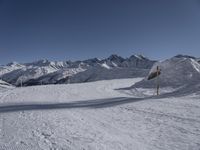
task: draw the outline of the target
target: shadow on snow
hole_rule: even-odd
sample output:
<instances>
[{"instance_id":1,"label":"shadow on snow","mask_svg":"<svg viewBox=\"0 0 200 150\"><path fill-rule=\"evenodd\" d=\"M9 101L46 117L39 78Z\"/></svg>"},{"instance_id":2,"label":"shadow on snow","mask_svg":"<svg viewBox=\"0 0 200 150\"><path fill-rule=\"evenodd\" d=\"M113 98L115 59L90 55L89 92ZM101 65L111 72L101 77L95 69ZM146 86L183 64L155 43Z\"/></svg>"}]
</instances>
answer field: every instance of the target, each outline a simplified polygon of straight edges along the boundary
<instances>
[{"instance_id":1,"label":"shadow on snow","mask_svg":"<svg viewBox=\"0 0 200 150\"><path fill-rule=\"evenodd\" d=\"M0 113L12 112L21 111L41 110L59 109L63 109L82 108L103 108L116 106L118 105L130 103L140 101L154 99L166 98L175 97L180 97L185 95L185 93L194 93L194 90L192 90L189 88L183 88L186 90L181 89L171 93L167 93L157 96L151 96L142 98L124 97L111 98L101 99L91 100L81 101L77 101L65 103L50 103L46 104L38 103L32 103L10 104L4 105L6 104L0 106Z\"/></svg>"},{"instance_id":2,"label":"shadow on snow","mask_svg":"<svg viewBox=\"0 0 200 150\"><path fill-rule=\"evenodd\" d=\"M79 101L72 102L66 103L57 103L43 104L37 103L27 104L21 103L23 104L12 104L0 106L0 113L12 112L21 111L40 110L58 109L62 109L81 108L101 108L110 107L123 104L135 102L148 99L151 98L139 98L121 97L117 97L117 98L99 99L95 100Z\"/></svg>"}]
</instances>

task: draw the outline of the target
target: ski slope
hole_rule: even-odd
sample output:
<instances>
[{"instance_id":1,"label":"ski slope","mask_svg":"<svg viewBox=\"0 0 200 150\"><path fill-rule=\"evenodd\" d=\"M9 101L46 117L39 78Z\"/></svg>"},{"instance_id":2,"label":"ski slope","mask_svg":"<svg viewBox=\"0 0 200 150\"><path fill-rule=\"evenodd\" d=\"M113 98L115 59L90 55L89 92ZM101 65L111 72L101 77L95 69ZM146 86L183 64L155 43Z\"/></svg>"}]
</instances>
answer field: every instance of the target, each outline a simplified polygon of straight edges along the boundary
<instances>
[{"instance_id":1,"label":"ski slope","mask_svg":"<svg viewBox=\"0 0 200 150\"><path fill-rule=\"evenodd\" d=\"M143 79L140 78L134 78L132 79L119 79L93 82L77 84L37 86L8 89L0 92L0 149L5 150L94 150L147 150L151 149L156 150L189 150L200 150L200 96L197 92L183 97L173 96L165 98L148 97L140 96L140 94L129 91L117 90L118 89L128 87ZM167 89L168 93L171 90Z\"/></svg>"}]
</instances>

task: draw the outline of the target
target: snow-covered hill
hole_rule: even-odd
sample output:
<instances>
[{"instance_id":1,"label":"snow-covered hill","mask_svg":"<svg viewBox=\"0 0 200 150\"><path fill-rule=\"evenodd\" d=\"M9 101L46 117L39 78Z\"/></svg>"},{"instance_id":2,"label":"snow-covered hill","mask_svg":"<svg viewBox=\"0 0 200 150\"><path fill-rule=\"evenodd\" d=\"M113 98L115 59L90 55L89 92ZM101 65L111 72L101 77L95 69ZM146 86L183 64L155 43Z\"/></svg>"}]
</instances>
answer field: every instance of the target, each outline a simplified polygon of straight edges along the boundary
<instances>
[{"instance_id":1,"label":"snow-covered hill","mask_svg":"<svg viewBox=\"0 0 200 150\"><path fill-rule=\"evenodd\" d=\"M155 61L150 60L140 55L134 55L126 59L116 55L111 55L110 57L101 60L96 58L86 60L82 61L74 61L76 62L68 61L62 61L58 62L56 61L40 60L35 62L29 63L20 64L15 62L9 64L5 66L0 66L0 77L7 82L14 85L19 86L22 82L24 86L33 85L48 84L67 83L69 78L73 77L73 82L83 82L87 81L78 78L82 76L82 74L76 76L76 78L73 76L81 72L86 71L87 78L91 78L90 81L100 80L105 79L112 79L119 78L136 77L136 75L141 74L137 77L146 76L147 71L151 68ZM103 71L105 73L96 74L94 79L92 79L94 72L90 71L95 71L99 72ZM112 72L115 74L116 70L118 75L112 74ZM127 74L123 71L128 71Z\"/></svg>"},{"instance_id":2,"label":"snow-covered hill","mask_svg":"<svg viewBox=\"0 0 200 150\"><path fill-rule=\"evenodd\" d=\"M168 59L164 61L155 63L151 70L149 74L152 72L155 72L157 65L161 70L161 74L159 77L159 82L161 87L182 87L188 85L194 85L200 83L200 65L194 58L190 57L182 56L182 57L179 55L169 59ZM133 86L137 87L150 88L151 88L155 87L156 79L157 78L155 78L151 80L147 80L145 77L145 79Z\"/></svg>"},{"instance_id":3,"label":"snow-covered hill","mask_svg":"<svg viewBox=\"0 0 200 150\"><path fill-rule=\"evenodd\" d=\"M9 89L13 89L15 87L10 84L0 79L0 93L8 90Z\"/></svg>"},{"instance_id":4,"label":"snow-covered hill","mask_svg":"<svg viewBox=\"0 0 200 150\"><path fill-rule=\"evenodd\" d=\"M117 89L127 87L141 80L141 78L134 79L122 79L99 81L79 84L47 85L16 88L0 93L0 150L49 150L53 149L62 150L132 150L136 149L139 150L172 150L198 150L200 147L200 100L200 93L195 93L182 97L173 96L165 98L160 97L139 97L133 93L129 93L123 90L114 90Z\"/></svg>"},{"instance_id":5,"label":"snow-covered hill","mask_svg":"<svg viewBox=\"0 0 200 150\"><path fill-rule=\"evenodd\" d=\"M68 64L63 62L51 62L47 60L39 60L39 61L31 63L27 63L20 65L19 63L11 64L13 65L8 64L7 66L3 66L0 70L5 70L6 67L7 71L7 72L1 74L2 79L8 82L9 83L16 85L20 85L21 81L25 83L31 79L35 79L47 74L49 74L55 72L68 66Z\"/></svg>"},{"instance_id":6,"label":"snow-covered hill","mask_svg":"<svg viewBox=\"0 0 200 150\"><path fill-rule=\"evenodd\" d=\"M25 66L16 62L12 62L4 66L0 66L0 76L1 76L7 73L11 72L15 70L24 68Z\"/></svg>"},{"instance_id":7,"label":"snow-covered hill","mask_svg":"<svg viewBox=\"0 0 200 150\"><path fill-rule=\"evenodd\" d=\"M7 88L11 86L13 86L8 83L0 79L0 88Z\"/></svg>"},{"instance_id":8,"label":"snow-covered hill","mask_svg":"<svg viewBox=\"0 0 200 150\"><path fill-rule=\"evenodd\" d=\"M200 83L200 64L196 58L191 56L183 55L178 55L164 61L158 62L155 63L151 69L148 75L144 79L130 87L124 88L125 91L125 89L130 93L137 93L141 96L154 95L156 94L156 90L157 84L158 82L160 88L159 92L161 95L165 94L166 96L173 95L187 95L192 93L197 92L199 93ZM153 78L155 79L148 80L148 76L154 72L156 72L157 66L161 69L161 73L158 78Z\"/></svg>"},{"instance_id":9,"label":"snow-covered hill","mask_svg":"<svg viewBox=\"0 0 200 150\"><path fill-rule=\"evenodd\" d=\"M102 80L118 79L125 78L130 78L145 77L148 73L149 69L144 69L132 67L128 67L116 68L108 69L100 67L94 67L82 72L81 72L73 76L69 77L70 78L66 81L69 83L77 83L88 82Z\"/></svg>"}]
</instances>

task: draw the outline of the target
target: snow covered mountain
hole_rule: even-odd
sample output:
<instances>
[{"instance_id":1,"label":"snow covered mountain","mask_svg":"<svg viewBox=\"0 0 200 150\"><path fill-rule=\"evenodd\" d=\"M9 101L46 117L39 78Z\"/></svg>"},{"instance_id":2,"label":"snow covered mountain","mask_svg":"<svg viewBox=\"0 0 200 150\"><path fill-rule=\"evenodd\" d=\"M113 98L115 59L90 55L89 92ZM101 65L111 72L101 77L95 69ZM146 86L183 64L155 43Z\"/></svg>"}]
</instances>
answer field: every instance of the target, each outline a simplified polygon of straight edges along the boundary
<instances>
[{"instance_id":1,"label":"snow covered mountain","mask_svg":"<svg viewBox=\"0 0 200 150\"><path fill-rule=\"evenodd\" d=\"M17 63L10 66L10 65L5 66L7 67L3 67L8 69L6 70L11 70L1 75L2 79L7 82L15 85L19 85L21 81L25 82L31 79L35 79L46 74L48 74L54 72L67 66L68 65L63 63L57 62L51 62L47 60L41 60L36 62L24 64L21 65Z\"/></svg>"},{"instance_id":2,"label":"snow covered mountain","mask_svg":"<svg viewBox=\"0 0 200 150\"><path fill-rule=\"evenodd\" d=\"M24 66L25 68L25 66L16 62L12 62L4 66L0 66L0 76L2 76L2 75L13 71L18 69L22 69Z\"/></svg>"},{"instance_id":3,"label":"snow covered mountain","mask_svg":"<svg viewBox=\"0 0 200 150\"><path fill-rule=\"evenodd\" d=\"M6 86L10 86L10 84L2 80L0 80L0 87Z\"/></svg>"},{"instance_id":4,"label":"snow covered mountain","mask_svg":"<svg viewBox=\"0 0 200 150\"><path fill-rule=\"evenodd\" d=\"M118 78L137 77L145 76L149 70L155 62L143 56L139 55L133 55L128 58L123 58L117 55L111 55L110 57L101 60L96 58L80 61L64 61L56 62L58 61L40 60L35 62L29 63L20 64L16 62L11 63L0 67L0 77L5 81L9 83L14 85L19 86L22 82L24 86L44 84L68 83L93 81L105 79L114 79ZM69 80L70 77L70 82Z\"/></svg>"},{"instance_id":5,"label":"snow covered mountain","mask_svg":"<svg viewBox=\"0 0 200 150\"><path fill-rule=\"evenodd\" d=\"M199 86L200 84L200 65L195 57L188 56L182 55L178 55L176 56L171 58L164 61L155 63L151 69L149 74L153 72L155 72L157 65L161 69L161 73L159 77L159 81L160 85L161 88L166 87L178 88L182 88L186 87L191 86L193 90L195 89L195 86ZM147 80L147 78L146 78L141 81L135 84L133 87L142 88L155 88L156 86L156 78L155 78L151 80Z\"/></svg>"},{"instance_id":6,"label":"snow covered mountain","mask_svg":"<svg viewBox=\"0 0 200 150\"><path fill-rule=\"evenodd\" d=\"M69 77L68 81L66 82L71 83L75 83L88 82L102 80L119 79L126 78L130 78L145 77L148 73L149 69L144 69L132 67L126 67L116 68L108 69L101 67L93 67L95 68L91 68L83 72L81 72L73 76Z\"/></svg>"},{"instance_id":7,"label":"snow covered mountain","mask_svg":"<svg viewBox=\"0 0 200 150\"><path fill-rule=\"evenodd\" d=\"M15 87L10 84L0 79L0 92L1 92L8 89L12 88Z\"/></svg>"}]
</instances>

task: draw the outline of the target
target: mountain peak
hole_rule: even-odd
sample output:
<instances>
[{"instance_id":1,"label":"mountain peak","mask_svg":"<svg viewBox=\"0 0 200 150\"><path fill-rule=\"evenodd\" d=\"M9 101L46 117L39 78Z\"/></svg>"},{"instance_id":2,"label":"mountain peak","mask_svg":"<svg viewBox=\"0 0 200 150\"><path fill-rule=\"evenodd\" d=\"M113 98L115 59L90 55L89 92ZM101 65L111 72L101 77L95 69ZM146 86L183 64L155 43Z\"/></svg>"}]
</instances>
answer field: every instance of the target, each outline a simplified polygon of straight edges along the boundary
<instances>
[{"instance_id":1,"label":"mountain peak","mask_svg":"<svg viewBox=\"0 0 200 150\"><path fill-rule=\"evenodd\" d=\"M123 58L122 57L115 54L110 55L108 58L108 59L112 61L115 60L120 60L121 61L125 59Z\"/></svg>"},{"instance_id":2,"label":"mountain peak","mask_svg":"<svg viewBox=\"0 0 200 150\"><path fill-rule=\"evenodd\" d=\"M140 54L139 55L135 54L135 55L130 56L130 59L135 59L135 58L143 60L145 59L149 59L144 56Z\"/></svg>"},{"instance_id":3,"label":"mountain peak","mask_svg":"<svg viewBox=\"0 0 200 150\"><path fill-rule=\"evenodd\" d=\"M95 63L101 61L99 59L95 57L95 58L88 59L83 61L84 62L90 62L91 64L91 62Z\"/></svg>"},{"instance_id":4,"label":"mountain peak","mask_svg":"<svg viewBox=\"0 0 200 150\"><path fill-rule=\"evenodd\" d=\"M35 62L37 63L41 63L45 64L51 62L47 59L41 59Z\"/></svg>"},{"instance_id":5,"label":"mountain peak","mask_svg":"<svg viewBox=\"0 0 200 150\"><path fill-rule=\"evenodd\" d=\"M13 67L16 66L20 66L22 65L15 61L12 62L7 64L7 66Z\"/></svg>"},{"instance_id":6,"label":"mountain peak","mask_svg":"<svg viewBox=\"0 0 200 150\"><path fill-rule=\"evenodd\" d=\"M36 61L35 61L31 63L27 63L26 65L40 66L44 66L52 64L51 63L49 60L45 59L41 59Z\"/></svg>"},{"instance_id":7,"label":"mountain peak","mask_svg":"<svg viewBox=\"0 0 200 150\"><path fill-rule=\"evenodd\" d=\"M197 59L194 57L189 55L185 55L179 54L173 57L178 58L188 58Z\"/></svg>"}]
</instances>

